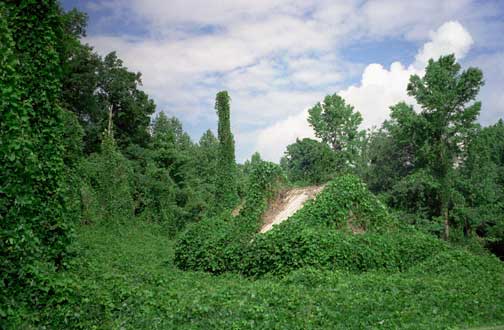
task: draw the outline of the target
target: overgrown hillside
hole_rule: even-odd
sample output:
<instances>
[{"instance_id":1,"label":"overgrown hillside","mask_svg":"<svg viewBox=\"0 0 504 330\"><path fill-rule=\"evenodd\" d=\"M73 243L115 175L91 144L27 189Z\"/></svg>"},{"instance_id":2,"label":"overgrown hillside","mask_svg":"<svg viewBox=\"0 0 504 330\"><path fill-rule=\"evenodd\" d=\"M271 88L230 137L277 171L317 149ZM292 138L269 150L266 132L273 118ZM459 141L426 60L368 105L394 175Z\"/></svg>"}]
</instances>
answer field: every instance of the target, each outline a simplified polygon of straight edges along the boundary
<instances>
[{"instance_id":1,"label":"overgrown hillside","mask_svg":"<svg viewBox=\"0 0 504 330\"><path fill-rule=\"evenodd\" d=\"M142 74L128 69L132 55L124 63L115 51L101 55L85 42L86 33L87 14L76 9L65 11L58 0L0 1L0 329L86 329L460 329L504 325L504 267L502 262L504 243L504 121L483 128L477 121L482 105L477 98L484 81L480 68L463 68L452 53L431 59L410 78L405 93L415 99L415 106L401 102L390 106L390 116L377 130L362 130L363 115L335 91L309 109L306 118L317 139L298 139L287 147L279 164L262 160L258 151L242 164L236 163L234 124L244 125L255 132L268 132L247 107L228 74L252 72L256 65L231 68L223 75L213 71L213 64L228 62L216 48L228 48L227 43L211 42L203 34L213 35L229 29L204 25L186 29L185 22L172 31L179 37L195 33L209 44L203 56L187 56L193 60L204 60L205 79L192 82L181 79L190 97L165 94L163 110L146 94L153 84L142 85ZM280 190L309 186L311 192L296 201L305 205L269 231L262 230L264 214ZM215 92L214 124L201 106L208 93L197 89L227 86L240 100L234 104L227 90ZM263 94L283 98L284 94L253 90L249 92L257 111L291 106L299 98L262 107ZM165 57L156 52L148 65L176 68L191 77L192 69L177 62L161 64ZM95 12L108 11L132 1L100 1L83 5ZM189 117L191 134L203 127L217 127L217 135L208 128L197 141L183 128ZM308 99L332 84L306 86ZM232 121L234 105L250 117ZM254 135L238 130L236 136L252 144ZM185 103L182 120L166 114L181 113L177 102ZM309 24L316 17L305 11L300 17ZM133 38L120 47L121 52L141 39ZM281 61L275 64L273 70L290 71ZM154 33L147 52L163 35ZM314 68L320 51L313 49ZM261 68L257 77L270 79ZM259 134L256 139L260 146L265 137ZM145 22L133 17L128 23Z\"/></svg>"}]
</instances>

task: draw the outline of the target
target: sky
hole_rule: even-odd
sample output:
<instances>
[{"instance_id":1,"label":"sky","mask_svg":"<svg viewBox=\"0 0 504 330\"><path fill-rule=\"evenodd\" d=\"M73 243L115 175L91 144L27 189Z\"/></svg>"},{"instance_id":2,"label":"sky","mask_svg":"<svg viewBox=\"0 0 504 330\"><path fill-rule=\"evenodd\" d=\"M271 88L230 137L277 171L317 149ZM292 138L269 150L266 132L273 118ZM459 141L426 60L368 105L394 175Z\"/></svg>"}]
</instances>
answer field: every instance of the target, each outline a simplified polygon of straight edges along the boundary
<instances>
[{"instance_id":1,"label":"sky","mask_svg":"<svg viewBox=\"0 0 504 330\"><path fill-rule=\"evenodd\" d=\"M241 163L257 150L264 159L278 162L287 145L295 142L296 138L313 137L313 132L307 122L307 110L329 94L338 93L364 117L362 129L379 127L389 114L389 107L400 101L416 104L405 92L410 74L422 75L428 59L453 53L464 68L475 66L483 70L485 83L478 98L484 103L479 121L484 125L493 124L504 115L504 1L442 0L404 1L400 0L117 0L62 0L66 10L76 7L89 15L87 35L82 42L91 44L101 56L115 50L129 70L142 72L143 88L157 104L157 111L178 117L196 143L207 128L216 131L217 117L214 107L215 95L219 90L227 90L231 97L231 124L236 143L236 158Z\"/></svg>"}]
</instances>

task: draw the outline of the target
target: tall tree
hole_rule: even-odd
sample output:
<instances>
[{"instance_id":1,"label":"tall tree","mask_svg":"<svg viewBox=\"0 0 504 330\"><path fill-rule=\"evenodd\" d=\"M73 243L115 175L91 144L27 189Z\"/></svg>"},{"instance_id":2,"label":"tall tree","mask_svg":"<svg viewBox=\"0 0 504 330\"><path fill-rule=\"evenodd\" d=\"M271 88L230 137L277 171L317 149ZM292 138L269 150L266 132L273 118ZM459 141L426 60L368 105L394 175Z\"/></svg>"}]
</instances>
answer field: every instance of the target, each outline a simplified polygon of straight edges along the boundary
<instances>
[{"instance_id":1,"label":"tall tree","mask_svg":"<svg viewBox=\"0 0 504 330\"><path fill-rule=\"evenodd\" d=\"M128 71L114 51L105 57L98 73L98 86L96 93L101 103L102 115L102 119L104 123L108 121L109 110L112 114L114 130L114 134L119 147L124 148L131 144L137 144L145 147L149 141L149 136L148 129L150 122L150 115L154 113L155 109L155 103L149 98L147 94L139 89L141 85L141 74Z\"/></svg>"},{"instance_id":2,"label":"tall tree","mask_svg":"<svg viewBox=\"0 0 504 330\"><path fill-rule=\"evenodd\" d=\"M237 171L235 159L235 152L234 139L231 132L230 119L230 99L227 91L222 91L217 93L215 107L218 117L218 134L219 146L218 173L216 192L217 201L221 204L223 208L233 208L238 201L237 188Z\"/></svg>"},{"instance_id":3,"label":"tall tree","mask_svg":"<svg viewBox=\"0 0 504 330\"><path fill-rule=\"evenodd\" d=\"M455 164L463 158L463 153L471 135L477 126L475 121L480 111L481 103L474 101L483 83L483 75L480 69L470 68L461 72L461 66L457 63L454 55L441 56L437 61L429 60L424 77L413 75L407 87L408 95L413 96L422 109L421 115L427 124L423 127L426 131L424 144L420 155L435 178L439 181L441 189L440 193L439 206L444 222L444 237L448 240L450 227L449 218L449 211L452 200L453 180L453 172Z\"/></svg>"},{"instance_id":4,"label":"tall tree","mask_svg":"<svg viewBox=\"0 0 504 330\"><path fill-rule=\"evenodd\" d=\"M317 103L313 108L309 109L309 114L308 121L315 131L315 135L330 146L337 153L342 162L342 166L353 165L356 157L359 151L359 145L365 132L358 129L362 121L361 113L354 111L354 107L346 103L344 99L336 94L325 96L323 103Z\"/></svg>"},{"instance_id":5,"label":"tall tree","mask_svg":"<svg viewBox=\"0 0 504 330\"><path fill-rule=\"evenodd\" d=\"M87 154L98 151L101 144L101 133L108 127L109 115L111 115L115 138L119 147L124 151L130 144L137 144L144 147L149 143L149 132L150 116L155 112L155 103L140 89L141 83L141 74L128 71L114 51L103 58L93 51L91 47L81 44L80 39L85 33L87 16L75 10L64 14L64 22L65 38L63 38L62 57L63 80L62 103L65 108L75 113L85 131L84 142L84 149Z\"/></svg>"}]
</instances>

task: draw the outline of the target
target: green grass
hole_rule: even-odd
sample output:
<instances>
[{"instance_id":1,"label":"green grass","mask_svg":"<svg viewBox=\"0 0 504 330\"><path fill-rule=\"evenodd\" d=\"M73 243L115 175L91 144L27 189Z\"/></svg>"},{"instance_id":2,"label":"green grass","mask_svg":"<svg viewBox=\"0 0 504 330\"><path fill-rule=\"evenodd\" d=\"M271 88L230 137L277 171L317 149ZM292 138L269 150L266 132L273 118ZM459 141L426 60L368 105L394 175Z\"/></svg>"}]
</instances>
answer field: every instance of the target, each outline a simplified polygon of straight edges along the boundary
<instances>
[{"instance_id":1,"label":"green grass","mask_svg":"<svg viewBox=\"0 0 504 330\"><path fill-rule=\"evenodd\" d=\"M74 290L65 298L55 302L40 314L41 320L48 324L47 329L325 329L464 329L476 327L495 329L504 324L504 272L502 266L492 259L482 263L482 269L450 270L450 265L441 259L428 260L407 273L389 273L371 272L355 274L307 269L296 270L283 278L268 276L255 281L235 274L216 276L201 272L183 272L173 265L174 242L166 238L161 227L153 225L138 224L117 226L85 226L78 229L78 257L73 260L66 274L72 281ZM449 265L435 272L428 269L440 264ZM451 262L458 261L457 256Z\"/></svg>"}]
</instances>

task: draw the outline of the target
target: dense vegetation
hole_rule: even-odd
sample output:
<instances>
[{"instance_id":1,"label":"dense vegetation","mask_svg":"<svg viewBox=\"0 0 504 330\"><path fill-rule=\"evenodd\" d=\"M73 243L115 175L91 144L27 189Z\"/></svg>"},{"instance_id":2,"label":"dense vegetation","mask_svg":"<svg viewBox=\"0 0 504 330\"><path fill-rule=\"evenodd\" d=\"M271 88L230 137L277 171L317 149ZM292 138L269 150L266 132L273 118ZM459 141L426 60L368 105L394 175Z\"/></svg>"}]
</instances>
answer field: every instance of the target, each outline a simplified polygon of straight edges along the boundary
<instances>
[{"instance_id":1,"label":"dense vegetation","mask_svg":"<svg viewBox=\"0 0 504 330\"><path fill-rule=\"evenodd\" d=\"M231 128L231 100L226 90L216 94L217 137L210 129L195 144L178 119L156 110L156 105L141 88L141 73L130 72L114 52L102 57L79 39L85 35L86 15L75 10L65 13L55 0L0 2L0 329L268 329L449 328L499 325L504 323L504 267L494 253L502 258L504 237L504 122L482 128L476 121L482 105L476 99L484 78L478 68L462 69L452 54L429 61L424 77L412 76L407 89L421 109L402 103L392 106L390 119L375 131L360 131L361 113L335 93L309 110L309 122L320 140L302 139L288 146L280 165L264 161L257 152L243 164L236 164L234 140ZM322 192L288 220L264 234L257 234L270 199L282 188L311 184L326 184Z\"/></svg>"}]
</instances>

